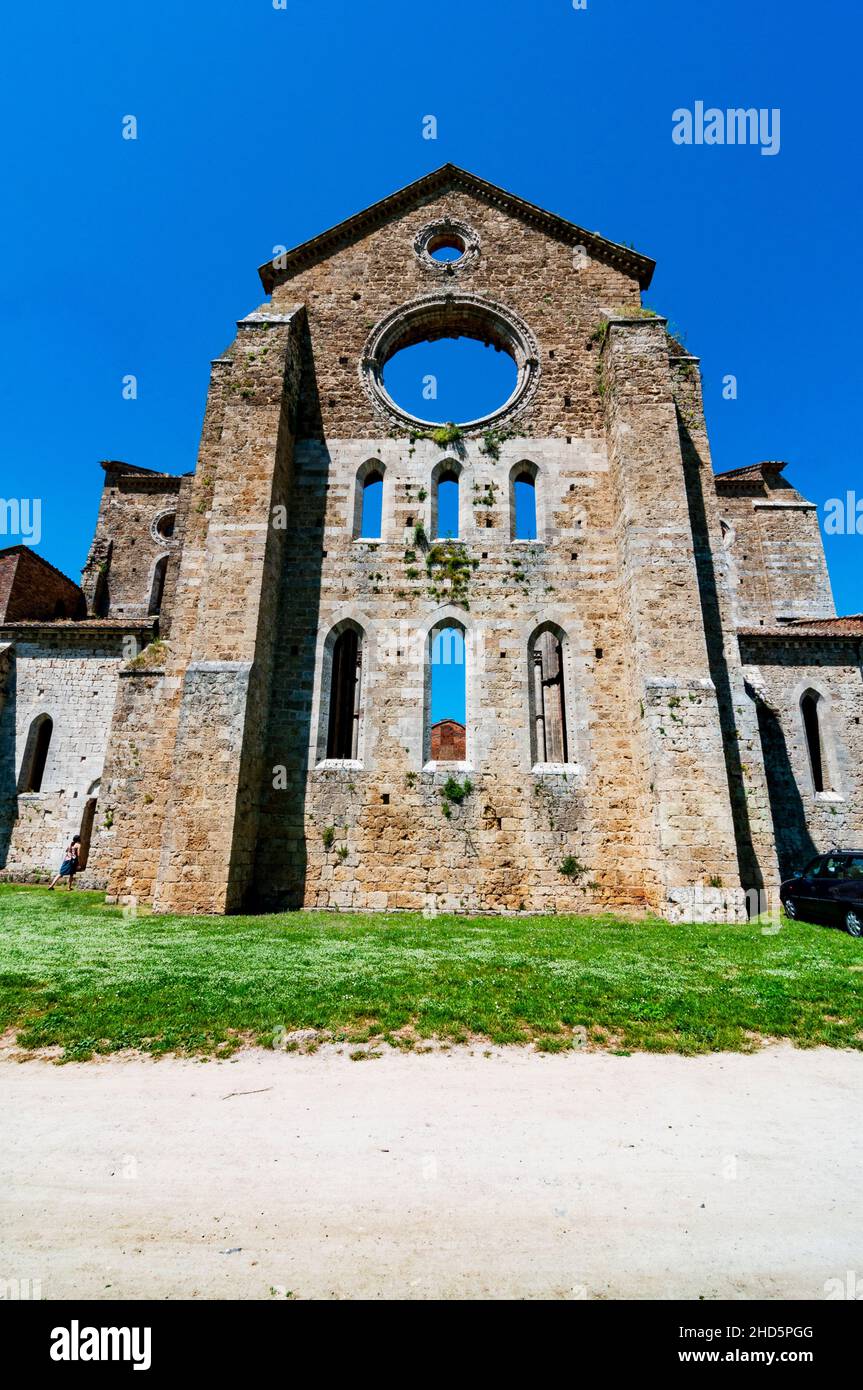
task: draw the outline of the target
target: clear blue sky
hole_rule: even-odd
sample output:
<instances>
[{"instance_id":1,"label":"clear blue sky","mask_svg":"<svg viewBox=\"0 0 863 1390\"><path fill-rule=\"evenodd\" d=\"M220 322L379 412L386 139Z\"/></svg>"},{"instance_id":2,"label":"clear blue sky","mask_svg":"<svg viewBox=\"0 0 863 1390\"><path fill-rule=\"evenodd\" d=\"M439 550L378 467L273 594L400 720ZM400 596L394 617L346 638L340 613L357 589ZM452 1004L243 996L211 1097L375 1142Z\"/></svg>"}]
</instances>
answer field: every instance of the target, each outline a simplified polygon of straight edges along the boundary
<instances>
[{"instance_id":1,"label":"clear blue sky","mask_svg":"<svg viewBox=\"0 0 863 1390\"><path fill-rule=\"evenodd\" d=\"M565 0L473 0L454 9L383 0L288 0L284 11L267 0L201 0L180 5L46 2L5 11L1 94L5 217L0 224L3 330L0 496L43 497L43 554L73 575L80 570L94 524L105 456L180 473L193 468L211 360L233 338L235 321L263 300L256 268L279 244L294 245L448 160L656 258L659 268L647 299L683 329L690 350L702 356L716 467L727 468L766 458L789 459L788 476L815 502L863 489L858 418L860 399L860 13L848 0L729 0L713 5L685 0L589 0L584 12ZM754 148L677 146L671 140L672 112L701 100L708 105L781 108L781 152L771 159ZM839 611L863 610L863 536L831 538L828 551ZM738 376L739 399L723 402L720 383L727 372ZM139 140L121 140L122 117L138 118ZM122 400L121 378L138 376L138 400ZM422 139L424 115L437 117L438 140Z\"/></svg>"}]
</instances>

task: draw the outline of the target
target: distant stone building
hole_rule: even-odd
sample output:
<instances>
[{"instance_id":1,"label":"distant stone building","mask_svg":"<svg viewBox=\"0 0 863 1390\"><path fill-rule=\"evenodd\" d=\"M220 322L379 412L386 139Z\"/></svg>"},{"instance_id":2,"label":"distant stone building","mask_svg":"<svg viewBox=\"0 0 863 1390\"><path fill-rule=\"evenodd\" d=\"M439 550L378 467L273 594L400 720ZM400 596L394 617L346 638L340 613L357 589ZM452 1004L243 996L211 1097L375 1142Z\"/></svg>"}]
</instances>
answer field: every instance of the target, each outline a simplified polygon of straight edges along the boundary
<instances>
[{"instance_id":1,"label":"distant stone building","mask_svg":"<svg viewBox=\"0 0 863 1390\"><path fill-rule=\"evenodd\" d=\"M83 828L90 843L86 881L166 913L287 907L488 911L650 908L676 918L691 911L693 892L715 913L745 912L745 890L768 887L817 849L863 841L862 618L836 618L815 510L769 461L714 476L704 422L698 363L640 303L654 263L449 165L261 268L267 302L239 322L236 340L214 361L196 472L181 478L108 462L97 530L79 592L47 566L0 553L0 858L9 877L55 867L67 837ZM488 417L443 430L406 414L386 392L383 367L397 350L420 341L457 334L477 338L513 356L518 378L512 397ZM430 651L436 636L450 628L464 636L465 728L431 726ZM437 494L444 481L458 485L458 538L437 539ZM379 533L364 535L364 494L374 484L384 492ZM531 490L536 535L517 534L516 488Z\"/></svg>"}]
</instances>

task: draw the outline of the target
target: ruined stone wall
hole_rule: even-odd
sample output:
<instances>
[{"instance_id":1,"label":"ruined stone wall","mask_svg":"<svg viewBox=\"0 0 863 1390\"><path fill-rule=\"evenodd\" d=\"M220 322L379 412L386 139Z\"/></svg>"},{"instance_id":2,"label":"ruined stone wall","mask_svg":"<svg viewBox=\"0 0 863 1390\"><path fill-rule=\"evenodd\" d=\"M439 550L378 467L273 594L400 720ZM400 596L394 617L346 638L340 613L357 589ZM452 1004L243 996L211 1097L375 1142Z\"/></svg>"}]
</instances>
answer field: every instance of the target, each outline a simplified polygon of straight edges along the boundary
<instances>
[{"instance_id":1,"label":"ruined stone wall","mask_svg":"<svg viewBox=\"0 0 863 1390\"><path fill-rule=\"evenodd\" d=\"M739 909L739 890L775 881L772 832L775 797L765 776L762 729L736 644L736 623L750 607L775 612L789 543L805 561L812 544L810 517L795 496L715 495L696 367L670 350L663 322L640 317L637 279L460 190L439 197L277 283L272 302L241 322L236 342L214 363L197 471L181 488L167 639L122 672L105 775L110 840L101 841L111 897L152 901L159 911L232 911L246 906L485 911L576 911L589 907L648 907L685 916L684 889L701 887L720 913ZM532 387L500 428L438 443L387 412L369 389L367 346L375 326L409 301L440 291L492 301L527 326ZM465 631L467 703L464 759L454 764L431 756L429 658L435 628L449 620ZM562 643L569 749L565 765L539 765L533 741L531 639L548 623ZM363 636L357 756L337 761L325 756L333 640L349 625ZM444 270L415 255L417 231L439 219L461 220L478 238L464 263ZM433 535L434 479L445 467L460 478L459 544L441 553ZM513 477L525 463L536 477L538 534L534 543L512 540ZM377 542L356 536L360 478L372 466L384 475L383 528ZM757 537L759 559L739 576L719 522L728 507L741 538ZM790 600L826 611L817 555ZM464 788L460 798L443 795L450 776ZM446 299L432 330L450 324Z\"/></svg>"},{"instance_id":2,"label":"ruined stone wall","mask_svg":"<svg viewBox=\"0 0 863 1390\"><path fill-rule=\"evenodd\" d=\"M787 877L806 865L813 855L836 847L863 848L863 677L860 638L819 639L774 635L742 637L741 648L744 668L757 713L758 725L768 774L770 801L782 877ZM800 701L809 688L822 695L821 718L825 763L825 791L815 791Z\"/></svg>"},{"instance_id":3,"label":"ruined stone wall","mask_svg":"<svg viewBox=\"0 0 863 1390\"><path fill-rule=\"evenodd\" d=\"M717 909L724 913L741 881L724 755L719 700L707 643L700 567L693 524L692 505L678 411L666 330L662 320L634 320L610 325L601 363L616 495L620 577L632 644L631 701L641 712L641 724L632 730L632 743L644 757L650 811L642 835L652 824L654 837L645 844L646 869L658 875L663 905L691 885L704 885L716 894Z\"/></svg>"},{"instance_id":4,"label":"ruined stone wall","mask_svg":"<svg viewBox=\"0 0 863 1390\"><path fill-rule=\"evenodd\" d=\"M197 469L184 510L183 543L168 640L142 654L125 677L111 738L112 754L106 774L106 802L118 831L106 868L110 898L151 900L159 910L226 911L241 906L253 861L260 776L259 747L268 723L269 655L285 528L273 525L274 507L283 505L289 483L303 316L299 313L249 317L240 323L237 339L213 365ZM135 765L132 744L147 751Z\"/></svg>"},{"instance_id":5,"label":"ruined stone wall","mask_svg":"<svg viewBox=\"0 0 863 1390\"><path fill-rule=\"evenodd\" d=\"M765 767L755 708L746 687L737 634L737 574L728 545L727 523L723 526L723 500L718 496L704 414L700 369L698 360L679 352L676 344L672 344L671 366L686 484L695 560L711 678L715 689L722 736L726 777L734 822L740 884L748 891L774 888L780 881Z\"/></svg>"},{"instance_id":6,"label":"ruined stone wall","mask_svg":"<svg viewBox=\"0 0 863 1390\"><path fill-rule=\"evenodd\" d=\"M767 476L763 482L717 482L720 516L727 522L724 543L728 556L734 588L735 618L740 627L771 625L778 619L833 616L835 608L818 520L817 507L802 497L782 476Z\"/></svg>"},{"instance_id":7,"label":"ruined stone wall","mask_svg":"<svg viewBox=\"0 0 863 1390\"><path fill-rule=\"evenodd\" d=\"M174 531L169 544L168 552L169 556L162 601L159 617L159 630L162 638L170 637L181 560L188 524L188 514L193 484L193 475L180 477L176 500L176 507Z\"/></svg>"},{"instance_id":8,"label":"ruined stone wall","mask_svg":"<svg viewBox=\"0 0 863 1390\"><path fill-rule=\"evenodd\" d=\"M90 872L107 886L110 901L150 904L159 862L173 768L172 751L180 680L166 676L158 654L151 655L153 648L146 648L136 660L121 667L103 775L99 810L100 836L91 853Z\"/></svg>"},{"instance_id":9,"label":"ruined stone wall","mask_svg":"<svg viewBox=\"0 0 863 1390\"><path fill-rule=\"evenodd\" d=\"M649 767L638 731L648 723L663 748L658 770L679 758L684 767L666 836L680 849L679 881L738 883L730 823L722 820L725 779L719 730L694 589L685 611L661 620L660 650L674 625L696 654L669 684L663 659L653 684L633 692L631 627L621 610L618 506L604 445L592 440L507 440L494 460L470 440L452 460L460 472L464 551L473 562L463 608L431 595L426 550L414 541L415 524L430 525L431 478L442 451L426 440L411 446L381 439L299 446L271 716L270 764L276 783L263 807L256 883L262 902L332 907L572 910L590 904L633 906L650 902L650 864L658 854ZM464 768L431 767L424 743L428 630L447 615L465 625L468 653L468 753ZM571 766L532 770L528 639L543 622L554 622L567 636L565 659ZM365 633L360 756L355 766L326 761L325 642L343 621L354 621ZM384 469L384 529L380 543L357 542L351 533L357 471L373 457ZM507 483L513 467L526 458L537 467L538 541L513 544ZM446 817L440 791L450 772L473 783L470 795ZM573 883L559 869L570 854L584 870ZM705 795L714 796L722 830L705 818ZM658 496L668 488L660 474L655 475ZM657 868L653 901L660 900Z\"/></svg>"},{"instance_id":10,"label":"ruined stone wall","mask_svg":"<svg viewBox=\"0 0 863 1390\"><path fill-rule=\"evenodd\" d=\"M595 382L595 354L588 339L605 311L641 302L636 280L465 192L455 191L435 198L310 268L293 274L274 289L272 309L299 301L306 303L314 357L315 381L304 383L304 406L297 431L301 437L336 439L373 438L383 432L359 380L358 368L369 331L392 310L411 299L439 290L467 292L506 304L526 320L542 347L542 388L529 408L519 416L518 432L539 437L584 436L602 432L602 413ZM462 267L427 269L413 253L414 238L421 228L445 217L468 223L479 236L479 253Z\"/></svg>"},{"instance_id":11,"label":"ruined stone wall","mask_svg":"<svg viewBox=\"0 0 863 1390\"><path fill-rule=\"evenodd\" d=\"M98 616L137 620L148 616L156 562L163 556L169 556L169 577L163 602L164 611L169 615L182 541L182 524L190 480L159 474L123 473L121 465L107 467L94 539L84 576L85 591L94 594L98 583L103 596L100 603L92 605ZM174 518L171 535L160 535L160 527L165 530L167 518Z\"/></svg>"},{"instance_id":12,"label":"ruined stone wall","mask_svg":"<svg viewBox=\"0 0 863 1390\"><path fill-rule=\"evenodd\" d=\"M57 872L63 849L73 834L79 833L87 798L98 795L122 656L122 638L118 633L88 632L70 627L53 633L48 629L28 635L17 634L8 651L5 698L0 711L0 865L9 877L25 877L39 870ZM53 730L40 792L17 793L18 778L32 721L45 713L53 719ZM89 873L80 883L99 884L99 876Z\"/></svg>"}]
</instances>

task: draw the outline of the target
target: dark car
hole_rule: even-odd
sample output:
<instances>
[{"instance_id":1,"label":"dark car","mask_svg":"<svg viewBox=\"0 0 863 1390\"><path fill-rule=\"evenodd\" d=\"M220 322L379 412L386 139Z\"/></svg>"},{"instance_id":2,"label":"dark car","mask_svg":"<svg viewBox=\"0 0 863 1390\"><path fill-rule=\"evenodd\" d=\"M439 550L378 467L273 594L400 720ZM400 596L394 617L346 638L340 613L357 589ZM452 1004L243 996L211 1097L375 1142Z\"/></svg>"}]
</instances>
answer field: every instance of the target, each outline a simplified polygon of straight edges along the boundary
<instances>
[{"instance_id":1,"label":"dark car","mask_svg":"<svg viewBox=\"0 0 863 1390\"><path fill-rule=\"evenodd\" d=\"M863 937L863 850L837 851L814 858L800 875L784 882L780 890L781 901L789 917L813 923L817 922L844 927L854 937Z\"/></svg>"}]
</instances>

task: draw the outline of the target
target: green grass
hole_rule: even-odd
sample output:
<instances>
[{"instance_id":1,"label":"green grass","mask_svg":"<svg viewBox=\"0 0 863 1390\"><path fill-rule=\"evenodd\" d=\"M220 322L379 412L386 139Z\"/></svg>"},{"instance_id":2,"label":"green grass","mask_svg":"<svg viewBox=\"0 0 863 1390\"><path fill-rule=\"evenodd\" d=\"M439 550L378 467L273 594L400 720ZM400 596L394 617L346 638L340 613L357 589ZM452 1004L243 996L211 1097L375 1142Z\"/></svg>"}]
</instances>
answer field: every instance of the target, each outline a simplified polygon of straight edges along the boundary
<instances>
[{"instance_id":1,"label":"green grass","mask_svg":"<svg viewBox=\"0 0 863 1390\"><path fill-rule=\"evenodd\" d=\"M467 918L405 914L364 916L306 913L230 918L126 917L95 894L0 884L0 1030L14 1029L23 1048L59 1047L67 1059L132 1047L158 1052L225 1052L245 1039L272 1045L278 1030L313 1029L353 1044L380 1037L404 1047L431 1036L454 1042L479 1036L497 1043L532 1042L549 1053L586 1042L621 1052L746 1050L761 1037L787 1038L798 1044L863 1048L863 944L838 931L787 922L777 934L765 934L758 924L727 926L629 922L605 917Z\"/></svg>"}]
</instances>

